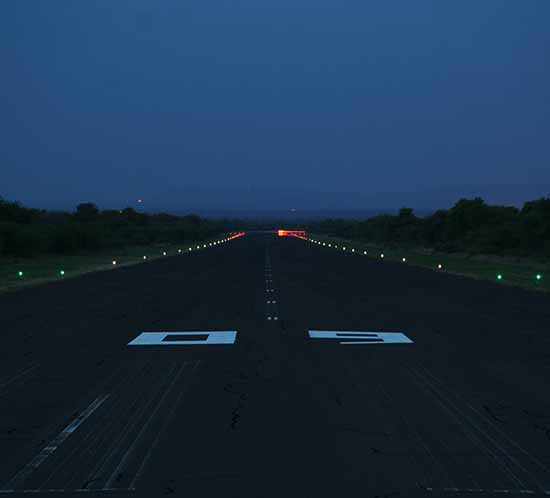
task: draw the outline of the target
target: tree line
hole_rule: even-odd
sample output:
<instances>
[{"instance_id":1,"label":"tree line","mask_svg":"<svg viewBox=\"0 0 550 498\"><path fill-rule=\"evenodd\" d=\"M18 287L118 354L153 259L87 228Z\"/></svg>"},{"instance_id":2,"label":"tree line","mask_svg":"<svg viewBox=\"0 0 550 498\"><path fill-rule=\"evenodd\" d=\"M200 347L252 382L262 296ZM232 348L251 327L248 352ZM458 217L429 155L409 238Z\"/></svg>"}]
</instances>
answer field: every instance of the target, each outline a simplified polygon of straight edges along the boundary
<instances>
[{"instance_id":1,"label":"tree line","mask_svg":"<svg viewBox=\"0 0 550 498\"><path fill-rule=\"evenodd\" d=\"M450 209L436 211L426 217L417 217L412 208L401 208L397 215L384 214L360 221L340 219L327 219L309 226L310 230L366 242L404 247L424 247L446 252L458 252L492 254L506 256L527 256L550 257L550 198L543 198L525 203L521 209L514 207L489 205L480 197L472 199L461 199Z\"/></svg>"},{"instance_id":2,"label":"tree line","mask_svg":"<svg viewBox=\"0 0 550 498\"><path fill-rule=\"evenodd\" d=\"M93 252L109 248L119 248L132 245L147 245L165 243L182 243L205 239L225 231L225 222L208 220L195 215L179 216L164 213L152 214L138 212L130 207L120 210L99 210L94 203L80 203L74 212L51 211L24 207L20 203L6 201L0 197L0 255L30 257L47 253L74 253L84 251Z\"/></svg>"}]
</instances>

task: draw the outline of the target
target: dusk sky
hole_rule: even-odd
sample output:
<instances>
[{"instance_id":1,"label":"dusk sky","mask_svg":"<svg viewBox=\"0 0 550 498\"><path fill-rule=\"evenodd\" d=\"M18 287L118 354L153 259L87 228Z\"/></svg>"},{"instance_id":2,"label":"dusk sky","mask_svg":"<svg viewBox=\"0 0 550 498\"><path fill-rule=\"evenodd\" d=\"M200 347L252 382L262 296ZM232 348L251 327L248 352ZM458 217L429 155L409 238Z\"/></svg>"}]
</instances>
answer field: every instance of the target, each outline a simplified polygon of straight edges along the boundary
<instances>
[{"instance_id":1,"label":"dusk sky","mask_svg":"<svg viewBox=\"0 0 550 498\"><path fill-rule=\"evenodd\" d=\"M488 201L511 204L550 195L550 28L550 1L464 0L4 0L0 1L0 134L0 196L38 207L73 208L78 202L91 201L102 207L122 207L142 198L144 209L245 209L397 208L405 204L415 208L448 207L461 196L483 195Z\"/></svg>"}]
</instances>

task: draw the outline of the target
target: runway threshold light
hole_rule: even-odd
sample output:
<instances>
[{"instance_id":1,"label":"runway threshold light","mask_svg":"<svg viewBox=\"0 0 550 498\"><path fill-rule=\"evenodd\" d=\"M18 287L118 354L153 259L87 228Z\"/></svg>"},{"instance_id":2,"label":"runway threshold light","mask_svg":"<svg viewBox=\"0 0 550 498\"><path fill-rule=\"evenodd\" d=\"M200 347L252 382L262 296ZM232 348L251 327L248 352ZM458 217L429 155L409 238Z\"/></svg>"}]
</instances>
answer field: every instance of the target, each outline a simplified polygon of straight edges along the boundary
<instances>
[{"instance_id":1,"label":"runway threshold light","mask_svg":"<svg viewBox=\"0 0 550 498\"><path fill-rule=\"evenodd\" d=\"M541 274L537 274L536 276L536 280L540 280L542 279L542 275Z\"/></svg>"},{"instance_id":2,"label":"runway threshold light","mask_svg":"<svg viewBox=\"0 0 550 498\"><path fill-rule=\"evenodd\" d=\"M307 234L305 230L296 230L278 229L276 234L280 237L293 237L300 238L304 240L308 240L307 238ZM245 233L241 233L242 236Z\"/></svg>"},{"instance_id":3,"label":"runway threshold light","mask_svg":"<svg viewBox=\"0 0 550 498\"><path fill-rule=\"evenodd\" d=\"M65 273L64 270L62 270L59 272L62 277Z\"/></svg>"},{"instance_id":4,"label":"runway threshold light","mask_svg":"<svg viewBox=\"0 0 550 498\"><path fill-rule=\"evenodd\" d=\"M18 274L19 277L22 277L23 276L23 272L21 271L19 271Z\"/></svg>"},{"instance_id":5,"label":"runway threshold light","mask_svg":"<svg viewBox=\"0 0 550 498\"><path fill-rule=\"evenodd\" d=\"M502 280L503 276L500 274L498 274L497 277L498 280Z\"/></svg>"}]
</instances>

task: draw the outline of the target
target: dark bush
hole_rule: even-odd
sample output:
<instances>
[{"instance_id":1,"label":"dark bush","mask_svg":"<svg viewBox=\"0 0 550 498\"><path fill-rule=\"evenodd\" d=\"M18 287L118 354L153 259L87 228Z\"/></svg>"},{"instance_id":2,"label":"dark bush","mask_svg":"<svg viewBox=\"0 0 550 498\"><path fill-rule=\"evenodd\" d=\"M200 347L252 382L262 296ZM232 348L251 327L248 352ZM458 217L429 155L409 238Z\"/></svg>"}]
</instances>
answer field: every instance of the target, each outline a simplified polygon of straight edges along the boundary
<instances>
[{"instance_id":1,"label":"dark bush","mask_svg":"<svg viewBox=\"0 0 550 498\"><path fill-rule=\"evenodd\" d=\"M382 244L394 244L400 246L422 246L448 252L465 251L471 253L489 253L501 255L521 255L550 256L550 199L541 199L525 203L521 211L514 207L502 206L489 206L480 198L473 199L460 199L450 210L439 210L424 218L417 217L411 208L402 208L397 215L384 214L360 221L327 219L312 225L311 229L345 238L350 238Z\"/></svg>"}]
</instances>

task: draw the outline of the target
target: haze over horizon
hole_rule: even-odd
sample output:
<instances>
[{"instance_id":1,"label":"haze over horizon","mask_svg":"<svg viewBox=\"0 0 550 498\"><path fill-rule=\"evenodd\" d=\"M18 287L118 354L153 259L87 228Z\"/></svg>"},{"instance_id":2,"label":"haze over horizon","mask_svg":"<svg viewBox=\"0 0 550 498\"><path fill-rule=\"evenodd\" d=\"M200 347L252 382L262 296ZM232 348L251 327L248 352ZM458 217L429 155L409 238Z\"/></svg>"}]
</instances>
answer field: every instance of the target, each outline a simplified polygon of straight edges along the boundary
<instances>
[{"instance_id":1,"label":"haze over horizon","mask_svg":"<svg viewBox=\"0 0 550 498\"><path fill-rule=\"evenodd\" d=\"M546 112L550 94L550 66L544 63L549 40L550 3L536 0L524 4L508 1L444 3L433 0L384 2L287 0L258 2L240 0L229 3L167 0L26 2L6 0L0 6L0 54L3 64L0 128L3 137L0 152L0 196L34 207L71 209L80 202L92 201L102 208L135 206L139 197L143 210L192 211L320 211L396 209L406 205L420 211L449 207L461 197L482 196L489 203L515 205L550 194L550 113Z\"/></svg>"}]
</instances>

